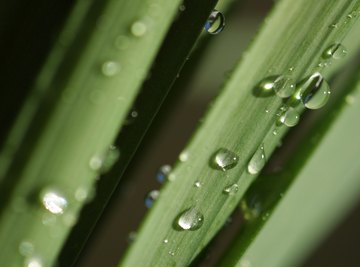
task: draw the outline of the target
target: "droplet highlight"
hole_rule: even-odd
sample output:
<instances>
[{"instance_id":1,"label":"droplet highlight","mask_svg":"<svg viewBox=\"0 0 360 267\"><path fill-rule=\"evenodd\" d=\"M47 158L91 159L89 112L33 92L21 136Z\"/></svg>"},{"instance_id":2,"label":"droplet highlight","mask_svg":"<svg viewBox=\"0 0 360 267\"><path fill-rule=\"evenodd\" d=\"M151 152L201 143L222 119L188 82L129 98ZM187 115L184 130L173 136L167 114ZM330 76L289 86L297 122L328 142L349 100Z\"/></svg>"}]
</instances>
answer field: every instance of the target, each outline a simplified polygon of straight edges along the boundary
<instances>
[{"instance_id":1,"label":"droplet highlight","mask_svg":"<svg viewBox=\"0 0 360 267\"><path fill-rule=\"evenodd\" d=\"M38 258L28 258L30 259L26 259L24 265L26 267L43 267L43 265L40 259Z\"/></svg>"},{"instance_id":2,"label":"droplet highlight","mask_svg":"<svg viewBox=\"0 0 360 267\"><path fill-rule=\"evenodd\" d=\"M194 208L189 208L180 214L177 219L177 225L183 230L189 230L191 231L199 229L202 226L204 219L203 215L198 209Z\"/></svg>"},{"instance_id":3,"label":"droplet highlight","mask_svg":"<svg viewBox=\"0 0 360 267\"><path fill-rule=\"evenodd\" d=\"M58 215L63 214L68 204L68 203L65 197L64 197L59 193L53 190L45 190L41 195L41 199L42 203L46 210L47 210L53 214Z\"/></svg>"},{"instance_id":4,"label":"droplet highlight","mask_svg":"<svg viewBox=\"0 0 360 267\"><path fill-rule=\"evenodd\" d=\"M151 191L146 195L145 200L145 205L147 208L151 208L156 200L158 199L159 195L159 191L157 190L153 190Z\"/></svg>"},{"instance_id":5,"label":"droplet highlight","mask_svg":"<svg viewBox=\"0 0 360 267\"><path fill-rule=\"evenodd\" d=\"M101 69L104 76L111 77L116 75L120 70L120 64L114 61L108 61L104 63L103 62Z\"/></svg>"},{"instance_id":6,"label":"droplet highlight","mask_svg":"<svg viewBox=\"0 0 360 267\"><path fill-rule=\"evenodd\" d=\"M299 121L300 117L300 116L296 109L292 107L287 107L285 110L280 113L280 116L278 122L288 127L293 127L297 125Z\"/></svg>"},{"instance_id":7,"label":"droplet highlight","mask_svg":"<svg viewBox=\"0 0 360 267\"><path fill-rule=\"evenodd\" d=\"M266 163L266 159L264 147L264 144L262 144L256 151L250 160L247 167L248 173L254 175L258 174L262 170Z\"/></svg>"},{"instance_id":8,"label":"droplet highlight","mask_svg":"<svg viewBox=\"0 0 360 267\"><path fill-rule=\"evenodd\" d=\"M220 148L214 155L212 160L212 164L211 165L217 169L224 171L234 168L237 164L239 160L239 158L237 154L225 148Z\"/></svg>"},{"instance_id":9,"label":"droplet highlight","mask_svg":"<svg viewBox=\"0 0 360 267\"><path fill-rule=\"evenodd\" d=\"M225 187L223 191L224 193L229 195L233 195L237 193L239 189L239 186L236 184L232 184L232 185Z\"/></svg>"},{"instance_id":10,"label":"droplet highlight","mask_svg":"<svg viewBox=\"0 0 360 267\"><path fill-rule=\"evenodd\" d=\"M211 34L215 35L219 33L224 29L225 25L225 19L224 15L220 12L216 10L213 10L210 15L204 26L205 30L210 34Z\"/></svg>"},{"instance_id":11,"label":"droplet highlight","mask_svg":"<svg viewBox=\"0 0 360 267\"><path fill-rule=\"evenodd\" d=\"M133 23L131 27L131 33L136 37L141 37L145 35L147 31L147 27L145 23L141 21L137 21Z\"/></svg>"},{"instance_id":12,"label":"droplet highlight","mask_svg":"<svg viewBox=\"0 0 360 267\"><path fill-rule=\"evenodd\" d=\"M331 58L336 59L340 59L344 58L347 54L348 52L346 48L341 44L340 43L336 43L331 45L324 51L323 56L324 59L329 59Z\"/></svg>"}]
</instances>

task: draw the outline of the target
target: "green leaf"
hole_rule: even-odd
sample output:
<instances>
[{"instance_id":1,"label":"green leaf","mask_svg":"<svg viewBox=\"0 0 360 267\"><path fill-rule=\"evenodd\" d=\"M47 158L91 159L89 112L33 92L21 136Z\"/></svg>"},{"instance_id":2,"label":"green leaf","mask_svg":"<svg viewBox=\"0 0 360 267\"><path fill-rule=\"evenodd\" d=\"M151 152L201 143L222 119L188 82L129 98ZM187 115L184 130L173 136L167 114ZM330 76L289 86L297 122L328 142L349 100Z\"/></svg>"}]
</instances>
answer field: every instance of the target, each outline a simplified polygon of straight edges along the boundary
<instances>
[{"instance_id":1,"label":"green leaf","mask_svg":"<svg viewBox=\"0 0 360 267\"><path fill-rule=\"evenodd\" d=\"M323 68L318 64L323 61L322 57L325 50L334 43L345 43L350 53L354 54L360 46L356 36L357 32L348 32L357 20L357 16L347 17L353 12L359 13L360 1L324 1L304 0L298 1L284 0L278 2L271 15L230 79L225 85L223 91L212 106L192 140L180 156L180 160L169 177L170 181L163 189L159 198L143 223L136 240L120 266L187 266L222 226L228 216L233 210L256 175L248 174L247 169L249 161L262 144L268 158L287 129L277 126L279 108L283 105L283 100L276 96L258 97L256 89L262 80L274 75L291 75L297 82L319 70L327 80L341 64L334 64L329 68ZM214 155L221 147L233 152L238 156L229 153L233 165L231 169L224 171L213 167ZM228 187L237 187L233 194L227 194ZM187 226L183 224L184 220L179 221L186 211ZM200 212L203 217L201 228L194 220L201 219ZM345 38L347 34L349 39L355 42L346 42ZM272 135L276 127L278 134ZM190 231L180 229L190 227Z\"/></svg>"}]
</instances>

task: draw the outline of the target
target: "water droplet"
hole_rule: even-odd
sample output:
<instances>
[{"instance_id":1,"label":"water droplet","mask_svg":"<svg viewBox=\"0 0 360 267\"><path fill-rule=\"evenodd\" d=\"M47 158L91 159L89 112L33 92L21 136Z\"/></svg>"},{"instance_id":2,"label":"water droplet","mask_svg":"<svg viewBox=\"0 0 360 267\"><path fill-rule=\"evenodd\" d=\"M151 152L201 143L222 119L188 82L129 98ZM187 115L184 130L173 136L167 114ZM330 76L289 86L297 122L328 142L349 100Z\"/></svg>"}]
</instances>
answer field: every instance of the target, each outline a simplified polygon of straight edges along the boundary
<instances>
[{"instance_id":1,"label":"water droplet","mask_svg":"<svg viewBox=\"0 0 360 267\"><path fill-rule=\"evenodd\" d=\"M272 133L275 137L278 133L278 130L276 129L274 129Z\"/></svg>"},{"instance_id":2,"label":"water droplet","mask_svg":"<svg viewBox=\"0 0 360 267\"><path fill-rule=\"evenodd\" d=\"M186 7L184 4L181 4L179 7L179 11L182 11L180 12L185 11Z\"/></svg>"},{"instance_id":3,"label":"water droplet","mask_svg":"<svg viewBox=\"0 0 360 267\"><path fill-rule=\"evenodd\" d=\"M248 172L253 175L257 174L262 170L265 165L266 161L265 151L264 150L264 145L262 144L256 151L249 162L247 168Z\"/></svg>"},{"instance_id":4,"label":"water droplet","mask_svg":"<svg viewBox=\"0 0 360 267\"><path fill-rule=\"evenodd\" d=\"M320 73L316 72L310 76L303 82L299 86L295 95L296 99L301 99L304 105L309 109L318 109L324 106L327 102L330 96L330 89L328 84Z\"/></svg>"},{"instance_id":5,"label":"water droplet","mask_svg":"<svg viewBox=\"0 0 360 267\"><path fill-rule=\"evenodd\" d=\"M255 219L259 217L262 211L262 206L258 196L256 195L252 195L254 196L245 196L245 198L241 201L240 206L241 209L246 220L251 220Z\"/></svg>"},{"instance_id":6,"label":"water droplet","mask_svg":"<svg viewBox=\"0 0 360 267\"><path fill-rule=\"evenodd\" d=\"M175 252L174 251L170 251L167 253L171 256L175 256Z\"/></svg>"},{"instance_id":7,"label":"water droplet","mask_svg":"<svg viewBox=\"0 0 360 267\"><path fill-rule=\"evenodd\" d=\"M120 152L118 148L116 146L112 145L108 147L108 149L103 160L100 172L103 174L107 172L112 168L119 158L120 156Z\"/></svg>"},{"instance_id":8,"label":"water droplet","mask_svg":"<svg viewBox=\"0 0 360 267\"><path fill-rule=\"evenodd\" d=\"M272 88L277 95L282 98L287 98L291 96L294 93L295 89L295 82L293 78L289 76L284 75L280 75L274 80Z\"/></svg>"},{"instance_id":9,"label":"water droplet","mask_svg":"<svg viewBox=\"0 0 360 267\"><path fill-rule=\"evenodd\" d=\"M65 197L53 190L47 189L48 190L44 190L41 194L41 200L44 207L53 214L63 214L66 207L67 207L68 203Z\"/></svg>"},{"instance_id":10,"label":"water droplet","mask_svg":"<svg viewBox=\"0 0 360 267\"><path fill-rule=\"evenodd\" d=\"M103 160L104 160L103 156L99 155L100 154L96 154L90 158L89 165L90 169L94 171L100 171L101 167L102 169L103 164Z\"/></svg>"},{"instance_id":11,"label":"water droplet","mask_svg":"<svg viewBox=\"0 0 360 267\"><path fill-rule=\"evenodd\" d=\"M134 36L138 37L142 37L146 33L147 29L147 27L145 23L141 21L137 21L133 23L131 27L131 32Z\"/></svg>"},{"instance_id":12,"label":"water droplet","mask_svg":"<svg viewBox=\"0 0 360 267\"><path fill-rule=\"evenodd\" d=\"M103 75L108 76L106 77L111 77L116 75L119 71L121 67L120 68L120 64L114 61L108 61L104 63L103 63L101 68Z\"/></svg>"},{"instance_id":13,"label":"water droplet","mask_svg":"<svg viewBox=\"0 0 360 267\"><path fill-rule=\"evenodd\" d=\"M348 53L347 50L342 44L336 43L337 44L333 44L326 49L323 54L323 58L326 59L332 58L336 59L340 59L345 57L347 54Z\"/></svg>"},{"instance_id":14,"label":"water droplet","mask_svg":"<svg viewBox=\"0 0 360 267\"><path fill-rule=\"evenodd\" d=\"M202 213L195 208L189 208L180 214L177 219L177 225L183 230L191 230L191 231L199 229L202 225L204 220Z\"/></svg>"},{"instance_id":15,"label":"water droplet","mask_svg":"<svg viewBox=\"0 0 360 267\"><path fill-rule=\"evenodd\" d=\"M203 184L199 181L196 181L194 184L194 185L196 188L200 188L202 185Z\"/></svg>"},{"instance_id":16,"label":"water droplet","mask_svg":"<svg viewBox=\"0 0 360 267\"><path fill-rule=\"evenodd\" d=\"M163 242L164 244L168 244L169 242L169 240L168 239L164 239Z\"/></svg>"},{"instance_id":17,"label":"water droplet","mask_svg":"<svg viewBox=\"0 0 360 267\"><path fill-rule=\"evenodd\" d=\"M172 169L170 165L164 165L160 167L156 175L156 178L159 183L163 183L167 180L168 176L170 173Z\"/></svg>"},{"instance_id":18,"label":"water droplet","mask_svg":"<svg viewBox=\"0 0 360 267\"><path fill-rule=\"evenodd\" d=\"M296 109L291 107L287 107L281 114L279 119L279 123L286 125L288 127L292 127L298 124L300 118L299 114L296 110Z\"/></svg>"},{"instance_id":19,"label":"water droplet","mask_svg":"<svg viewBox=\"0 0 360 267\"><path fill-rule=\"evenodd\" d=\"M223 191L226 194L233 195L237 193L239 188L240 187L236 184L232 184L232 185L225 187Z\"/></svg>"},{"instance_id":20,"label":"water droplet","mask_svg":"<svg viewBox=\"0 0 360 267\"><path fill-rule=\"evenodd\" d=\"M153 190L151 191L146 195L145 200L145 205L147 208L151 208L153 205L156 199L158 199L159 195L159 191L157 190Z\"/></svg>"},{"instance_id":21,"label":"water droplet","mask_svg":"<svg viewBox=\"0 0 360 267\"><path fill-rule=\"evenodd\" d=\"M128 48L130 44L129 38L127 36L121 35L119 36L115 39L115 43L114 43L116 48L120 50L124 50Z\"/></svg>"},{"instance_id":22,"label":"water droplet","mask_svg":"<svg viewBox=\"0 0 360 267\"><path fill-rule=\"evenodd\" d=\"M41 267L43 266L41 260L38 258L28 258L30 259L26 259L25 262L24 266L27 267Z\"/></svg>"},{"instance_id":23,"label":"water droplet","mask_svg":"<svg viewBox=\"0 0 360 267\"><path fill-rule=\"evenodd\" d=\"M182 162L186 162L189 158L189 153L187 151L183 151L185 152L180 153L179 158L180 161Z\"/></svg>"},{"instance_id":24,"label":"water droplet","mask_svg":"<svg viewBox=\"0 0 360 267\"><path fill-rule=\"evenodd\" d=\"M28 257L32 255L34 252L34 246L31 242L27 241L22 241L19 245L19 253L24 256Z\"/></svg>"},{"instance_id":25,"label":"water droplet","mask_svg":"<svg viewBox=\"0 0 360 267\"><path fill-rule=\"evenodd\" d=\"M208 33L213 34L217 34L221 32L224 29L225 25L225 19L224 15L220 12L216 10L213 10L210 15L204 26L205 29Z\"/></svg>"},{"instance_id":26,"label":"water droplet","mask_svg":"<svg viewBox=\"0 0 360 267\"><path fill-rule=\"evenodd\" d=\"M239 160L239 159L238 155L231 151L225 148L220 148L215 154L213 157L212 162L212 166L223 171L225 171L234 168L237 164Z\"/></svg>"}]
</instances>

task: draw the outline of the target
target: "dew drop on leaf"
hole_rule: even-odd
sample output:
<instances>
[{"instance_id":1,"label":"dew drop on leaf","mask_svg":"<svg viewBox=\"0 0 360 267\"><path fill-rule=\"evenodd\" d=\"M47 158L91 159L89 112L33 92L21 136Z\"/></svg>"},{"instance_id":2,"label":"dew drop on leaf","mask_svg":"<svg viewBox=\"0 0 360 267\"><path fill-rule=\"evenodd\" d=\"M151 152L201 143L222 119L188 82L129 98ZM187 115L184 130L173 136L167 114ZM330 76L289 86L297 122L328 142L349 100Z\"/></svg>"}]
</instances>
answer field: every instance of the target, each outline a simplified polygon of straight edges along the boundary
<instances>
[{"instance_id":1,"label":"dew drop on leaf","mask_svg":"<svg viewBox=\"0 0 360 267\"><path fill-rule=\"evenodd\" d=\"M205 30L210 34L212 34L214 35L219 33L224 29L225 25L225 19L224 15L220 12L216 10L213 10L210 15L204 26Z\"/></svg>"},{"instance_id":2,"label":"dew drop on leaf","mask_svg":"<svg viewBox=\"0 0 360 267\"><path fill-rule=\"evenodd\" d=\"M254 175L259 173L263 168L264 167L266 162L266 158L264 149L264 145L262 144L256 151L250 160L248 164L247 169L249 173Z\"/></svg>"},{"instance_id":3,"label":"dew drop on leaf","mask_svg":"<svg viewBox=\"0 0 360 267\"><path fill-rule=\"evenodd\" d=\"M24 267L42 267L43 265L40 259L38 258L28 258L30 259L26 259L24 265Z\"/></svg>"},{"instance_id":4,"label":"dew drop on leaf","mask_svg":"<svg viewBox=\"0 0 360 267\"><path fill-rule=\"evenodd\" d=\"M199 181L196 181L194 184L194 185L196 188L200 188L202 185L203 184Z\"/></svg>"},{"instance_id":5,"label":"dew drop on leaf","mask_svg":"<svg viewBox=\"0 0 360 267\"><path fill-rule=\"evenodd\" d=\"M220 148L214 155L212 159L212 163L211 165L215 167L217 169L224 171L234 168L237 164L239 160L239 159L238 155L231 151L225 148Z\"/></svg>"},{"instance_id":6,"label":"dew drop on leaf","mask_svg":"<svg viewBox=\"0 0 360 267\"><path fill-rule=\"evenodd\" d=\"M223 191L225 194L232 195L236 194L238 192L239 186L236 184L232 184L232 185L225 187Z\"/></svg>"},{"instance_id":7,"label":"dew drop on leaf","mask_svg":"<svg viewBox=\"0 0 360 267\"><path fill-rule=\"evenodd\" d=\"M189 208L181 213L177 218L177 225L183 230L191 230L191 231L199 229L202 225L204 220L203 214L197 209L195 208Z\"/></svg>"},{"instance_id":8,"label":"dew drop on leaf","mask_svg":"<svg viewBox=\"0 0 360 267\"><path fill-rule=\"evenodd\" d=\"M163 183L168 179L168 175L169 175L172 169L170 165L165 165L161 166L156 174L156 180L160 183L162 184Z\"/></svg>"},{"instance_id":9,"label":"dew drop on leaf","mask_svg":"<svg viewBox=\"0 0 360 267\"><path fill-rule=\"evenodd\" d=\"M318 109L324 106L328 102L330 95L330 89L328 84L320 73L316 72L310 76L303 82L299 85L296 93L295 94L296 98L301 100L305 107L309 109Z\"/></svg>"},{"instance_id":10,"label":"dew drop on leaf","mask_svg":"<svg viewBox=\"0 0 360 267\"><path fill-rule=\"evenodd\" d=\"M348 53L346 48L341 44L339 43L335 43L337 44L333 44L326 49L323 54L323 58L326 59L332 58L336 59L340 59L345 57L347 54Z\"/></svg>"},{"instance_id":11,"label":"dew drop on leaf","mask_svg":"<svg viewBox=\"0 0 360 267\"><path fill-rule=\"evenodd\" d=\"M101 70L104 76L110 77L114 76L119 72L121 67L120 64L114 61L106 61L106 62L102 64Z\"/></svg>"},{"instance_id":12,"label":"dew drop on leaf","mask_svg":"<svg viewBox=\"0 0 360 267\"><path fill-rule=\"evenodd\" d=\"M63 214L68 204L68 202L65 197L64 197L58 192L54 190L48 189L46 189L41 192L40 197L42 203L45 209L49 211L51 213L57 215Z\"/></svg>"},{"instance_id":13,"label":"dew drop on leaf","mask_svg":"<svg viewBox=\"0 0 360 267\"><path fill-rule=\"evenodd\" d=\"M296 110L296 109L291 107L287 107L285 110L280 113L280 116L278 120L280 124L282 124L288 127L293 127L298 124L300 118L299 114Z\"/></svg>"},{"instance_id":14,"label":"dew drop on leaf","mask_svg":"<svg viewBox=\"0 0 360 267\"><path fill-rule=\"evenodd\" d=\"M156 199L158 199L159 195L159 191L157 190L153 190L151 191L146 195L145 200L145 205L147 208L151 208L153 205Z\"/></svg>"},{"instance_id":15,"label":"dew drop on leaf","mask_svg":"<svg viewBox=\"0 0 360 267\"><path fill-rule=\"evenodd\" d=\"M291 96L294 93L295 89L295 82L293 78L289 76L285 75L281 75L277 76L273 83L273 87L272 88L277 95L278 96L282 98L287 98Z\"/></svg>"},{"instance_id":16,"label":"dew drop on leaf","mask_svg":"<svg viewBox=\"0 0 360 267\"><path fill-rule=\"evenodd\" d=\"M136 37L141 37L145 35L147 31L147 26L144 22L140 21L137 21L133 23L131 27L131 33Z\"/></svg>"}]
</instances>

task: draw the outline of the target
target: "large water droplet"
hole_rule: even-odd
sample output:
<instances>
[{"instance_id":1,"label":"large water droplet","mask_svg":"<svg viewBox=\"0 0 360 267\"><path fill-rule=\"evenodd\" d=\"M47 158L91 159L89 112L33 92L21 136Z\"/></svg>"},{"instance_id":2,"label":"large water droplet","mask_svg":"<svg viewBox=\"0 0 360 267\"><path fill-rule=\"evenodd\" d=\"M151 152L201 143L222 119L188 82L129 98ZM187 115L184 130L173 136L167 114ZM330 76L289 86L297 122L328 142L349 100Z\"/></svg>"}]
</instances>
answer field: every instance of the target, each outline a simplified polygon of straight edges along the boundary
<instances>
[{"instance_id":1,"label":"large water droplet","mask_svg":"<svg viewBox=\"0 0 360 267\"><path fill-rule=\"evenodd\" d=\"M108 61L104 63L103 63L101 68L103 75L108 76L106 77L111 77L116 75L119 71L121 67L120 68L120 64L114 61Z\"/></svg>"},{"instance_id":2,"label":"large water droplet","mask_svg":"<svg viewBox=\"0 0 360 267\"><path fill-rule=\"evenodd\" d=\"M239 160L239 159L238 155L231 151L225 148L220 148L215 154L212 159L212 166L218 169L220 169L224 171L234 168L237 164Z\"/></svg>"},{"instance_id":3,"label":"large water droplet","mask_svg":"<svg viewBox=\"0 0 360 267\"><path fill-rule=\"evenodd\" d=\"M221 32L224 29L225 25L225 19L224 15L220 12L216 10L213 10L210 15L204 26L205 29L208 33L213 34L217 34Z\"/></svg>"},{"instance_id":4,"label":"large water droplet","mask_svg":"<svg viewBox=\"0 0 360 267\"><path fill-rule=\"evenodd\" d=\"M67 207L68 203L65 197L64 197L59 193L53 190L47 189L41 193L41 200L44 207L53 214L60 215L58 214L63 214L66 207Z\"/></svg>"},{"instance_id":5,"label":"large water droplet","mask_svg":"<svg viewBox=\"0 0 360 267\"><path fill-rule=\"evenodd\" d=\"M153 205L156 199L158 199L159 195L159 191L157 190L153 190L151 191L146 195L145 200L145 205L147 208L151 208Z\"/></svg>"},{"instance_id":6,"label":"large water droplet","mask_svg":"<svg viewBox=\"0 0 360 267\"><path fill-rule=\"evenodd\" d=\"M232 185L225 187L223 191L226 194L233 195L237 193L239 188L240 187L236 184L232 184Z\"/></svg>"},{"instance_id":7,"label":"large water droplet","mask_svg":"<svg viewBox=\"0 0 360 267\"><path fill-rule=\"evenodd\" d=\"M248 164L247 169L249 173L254 175L259 173L263 168L264 167L266 162L266 158L264 149L264 145L262 144L256 151L252 157Z\"/></svg>"},{"instance_id":8,"label":"large water droplet","mask_svg":"<svg viewBox=\"0 0 360 267\"><path fill-rule=\"evenodd\" d=\"M170 165L164 165L160 167L156 175L156 178L159 183L163 183L168 179L168 175L169 175L172 169Z\"/></svg>"},{"instance_id":9,"label":"large water droplet","mask_svg":"<svg viewBox=\"0 0 360 267\"><path fill-rule=\"evenodd\" d=\"M145 23L141 21L137 21L133 23L131 27L131 32L134 36L139 37L141 37L146 34L147 31L147 27Z\"/></svg>"},{"instance_id":10,"label":"large water droplet","mask_svg":"<svg viewBox=\"0 0 360 267\"><path fill-rule=\"evenodd\" d=\"M279 123L283 124L289 127L292 127L298 124L300 118L299 114L296 110L296 109L291 107L287 107L282 113L280 113Z\"/></svg>"},{"instance_id":11,"label":"large water droplet","mask_svg":"<svg viewBox=\"0 0 360 267\"><path fill-rule=\"evenodd\" d=\"M201 212L195 208L189 208L180 214L177 219L177 225L183 230L191 230L191 231L199 229L202 225L204 220L204 218Z\"/></svg>"},{"instance_id":12,"label":"large water droplet","mask_svg":"<svg viewBox=\"0 0 360 267\"><path fill-rule=\"evenodd\" d=\"M317 72L312 75L308 77L305 81L300 84L295 96L296 98L301 100L305 106L309 109L318 109L322 107L326 104L329 99L330 95L330 89L328 84L320 73Z\"/></svg>"},{"instance_id":13,"label":"large water droplet","mask_svg":"<svg viewBox=\"0 0 360 267\"><path fill-rule=\"evenodd\" d=\"M346 48L341 44L339 43L335 43L337 44L333 44L326 49L323 54L323 58L327 59L331 58L338 59L344 58L347 54L348 53Z\"/></svg>"},{"instance_id":14,"label":"large water droplet","mask_svg":"<svg viewBox=\"0 0 360 267\"><path fill-rule=\"evenodd\" d=\"M277 95L282 98L287 98L291 96L294 93L295 89L295 82L293 78L289 76L283 75L277 76L273 83L273 88L272 88Z\"/></svg>"}]
</instances>

